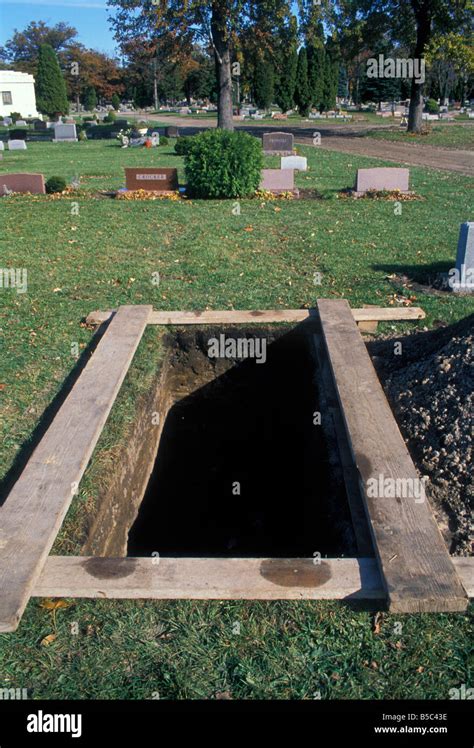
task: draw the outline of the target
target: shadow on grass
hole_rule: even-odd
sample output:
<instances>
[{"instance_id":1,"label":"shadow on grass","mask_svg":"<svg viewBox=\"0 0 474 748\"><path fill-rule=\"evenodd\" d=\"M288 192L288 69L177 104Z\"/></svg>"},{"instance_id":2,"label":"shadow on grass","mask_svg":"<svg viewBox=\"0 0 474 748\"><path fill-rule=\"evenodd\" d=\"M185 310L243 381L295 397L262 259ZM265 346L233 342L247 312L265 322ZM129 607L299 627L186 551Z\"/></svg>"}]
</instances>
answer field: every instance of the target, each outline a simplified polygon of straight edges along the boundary
<instances>
[{"instance_id":1,"label":"shadow on grass","mask_svg":"<svg viewBox=\"0 0 474 748\"><path fill-rule=\"evenodd\" d=\"M447 274L450 269L454 267L455 262L454 257L452 262L434 262L427 264L418 265L394 264L376 264L371 266L373 270L380 272L384 272L390 275L395 275L401 278L405 278L414 282L426 285L431 285L434 281L439 280L440 274Z\"/></svg>"},{"instance_id":2,"label":"shadow on grass","mask_svg":"<svg viewBox=\"0 0 474 748\"><path fill-rule=\"evenodd\" d=\"M0 482L0 507L5 503L11 490L25 468L28 461L54 419L94 352L109 323L108 321L100 326L87 347L81 354L75 366L66 378L60 390L45 410L31 435L21 447L14 459L12 466Z\"/></svg>"}]
</instances>

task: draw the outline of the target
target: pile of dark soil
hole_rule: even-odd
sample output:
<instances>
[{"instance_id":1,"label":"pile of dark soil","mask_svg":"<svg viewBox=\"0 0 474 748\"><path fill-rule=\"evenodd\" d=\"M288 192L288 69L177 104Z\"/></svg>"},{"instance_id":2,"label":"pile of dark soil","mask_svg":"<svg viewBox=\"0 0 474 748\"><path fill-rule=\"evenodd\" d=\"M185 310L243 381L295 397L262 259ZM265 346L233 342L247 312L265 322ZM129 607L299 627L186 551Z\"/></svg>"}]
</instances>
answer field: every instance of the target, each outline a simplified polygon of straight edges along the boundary
<instances>
[{"instance_id":1,"label":"pile of dark soil","mask_svg":"<svg viewBox=\"0 0 474 748\"><path fill-rule=\"evenodd\" d=\"M472 551L471 521L474 495L472 470L474 395L474 362L473 358L474 314L453 326L396 339L402 341L403 351L402 356L394 356L394 339L372 342L369 347L376 367L401 429L405 437L418 470L429 478L429 496L437 517L438 522L452 554L469 555Z\"/></svg>"}]
</instances>

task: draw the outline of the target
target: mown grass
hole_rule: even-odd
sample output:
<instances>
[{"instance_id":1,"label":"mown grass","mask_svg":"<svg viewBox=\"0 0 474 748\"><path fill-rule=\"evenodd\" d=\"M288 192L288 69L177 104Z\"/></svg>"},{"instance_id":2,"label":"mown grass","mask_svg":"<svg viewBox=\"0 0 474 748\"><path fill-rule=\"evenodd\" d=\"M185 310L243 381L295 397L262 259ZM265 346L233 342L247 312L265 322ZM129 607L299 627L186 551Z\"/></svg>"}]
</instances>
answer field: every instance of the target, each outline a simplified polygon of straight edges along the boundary
<instances>
[{"instance_id":1,"label":"mown grass","mask_svg":"<svg viewBox=\"0 0 474 748\"><path fill-rule=\"evenodd\" d=\"M0 200L1 266L28 269L28 293L0 289L0 396L2 404L0 478L6 475L77 362L71 347L76 342L84 355L93 333L80 321L91 311L131 303L149 303L157 309L295 308L313 305L317 297L346 297L354 307L367 303L388 305L398 297L416 296L389 277L404 270L422 280L436 270L453 266L460 222L469 219L471 179L412 167L412 186L421 199L402 203L402 215L396 215L392 201L342 199L338 191L353 184L356 168L383 161L301 147L309 159L311 172L297 175L298 187L318 190L321 199L290 201L240 200L240 215L235 215L235 201L125 202L100 196L99 191L122 187L124 165L177 165L182 179L182 161L171 148L122 150L114 143L105 141L73 144L30 143L26 153L6 153L0 171L41 171L47 176L80 177L81 188L67 197L19 196ZM153 698L210 698L228 690L233 698L312 698L318 690L324 698L447 698L450 687L471 683L469 670L470 622L467 616L447 615L388 617L376 635L371 615L336 603L234 603L77 601L57 613L56 638L47 648L40 641L54 630L51 613L32 599L17 633L0 638L0 686L27 687L35 698ZM94 501L94 481L111 454L126 439L136 400L144 390L160 360L159 331L151 328L145 335L65 525L74 528L74 516ZM474 299L419 293L414 301L427 311L426 322L384 327L401 331L441 321L450 323L474 311ZM77 538L61 537L61 552L73 551ZM322 286L314 286L314 272L322 272ZM78 621L79 634L72 634L72 622ZM151 281L158 271L160 284Z\"/></svg>"},{"instance_id":2,"label":"mown grass","mask_svg":"<svg viewBox=\"0 0 474 748\"><path fill-rule=\"evenodd\" d=\"M428 145L455 149L470 150L474 150L474 122L471 124L461 125L453 124L449 125L435 124L428 127L425 133L418 135L402 131L397 131L385 129L373 130L367 133L369 137L386 140L402 142L415 146L420 145Z\"/></svg>"}]
</instances>

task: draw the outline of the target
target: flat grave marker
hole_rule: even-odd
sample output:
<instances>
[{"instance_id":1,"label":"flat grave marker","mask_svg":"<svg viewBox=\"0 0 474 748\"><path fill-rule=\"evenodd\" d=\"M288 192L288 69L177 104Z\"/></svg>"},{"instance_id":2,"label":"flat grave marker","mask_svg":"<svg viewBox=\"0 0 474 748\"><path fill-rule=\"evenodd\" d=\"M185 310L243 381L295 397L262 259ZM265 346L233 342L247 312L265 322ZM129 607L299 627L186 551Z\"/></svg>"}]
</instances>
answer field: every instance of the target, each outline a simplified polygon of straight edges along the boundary
<instances>
[{"instance_id":1,"label":"flat grave marker","mask_svg":"<svg viewBox=\"0 0 474 748\"><path fill-rule=\"evenodd\" d=\"M141 189L149 191L162 192L173 192L177 191L179 187L178 183L177 168L150 167L144 168L125 168L126 178L126 186L127 190L137 190Z\"/></svg>"}]
</instances>

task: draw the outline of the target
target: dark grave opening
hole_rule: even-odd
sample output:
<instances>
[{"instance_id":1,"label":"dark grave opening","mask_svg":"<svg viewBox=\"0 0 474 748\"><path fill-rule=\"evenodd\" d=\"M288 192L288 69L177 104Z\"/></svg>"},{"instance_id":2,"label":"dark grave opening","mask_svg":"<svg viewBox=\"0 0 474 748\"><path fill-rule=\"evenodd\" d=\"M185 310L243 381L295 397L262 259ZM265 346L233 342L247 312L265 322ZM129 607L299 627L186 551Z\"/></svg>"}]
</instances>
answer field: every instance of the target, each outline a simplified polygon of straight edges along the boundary
<instances>
[{"instance_id":1,"label":"dark grave opening","mask_svg":"<svg viewBox=\"0 0 474 748\"><path fill-rule=\"evenodd\" d=\"M155 464L137 517L129 532L128 556L147 556L158 552L160 556L217 557L310 557L319 552L322 556L357 555L341 470L334 467L334 445L328 444L324 422L329 414L322 412L323 426L314 425L315 413L321 412L317 365L311 343L312 330L304 324L290 330L259 328L244 331L233 328L190 330L168 337L170 374L169 384L175 401L166 414ZM262 339L266 341L266 362L258 364L255 358L239 361L209 357L209 341L221 335L227 340Z\"/></svg>"}]
</instances>

